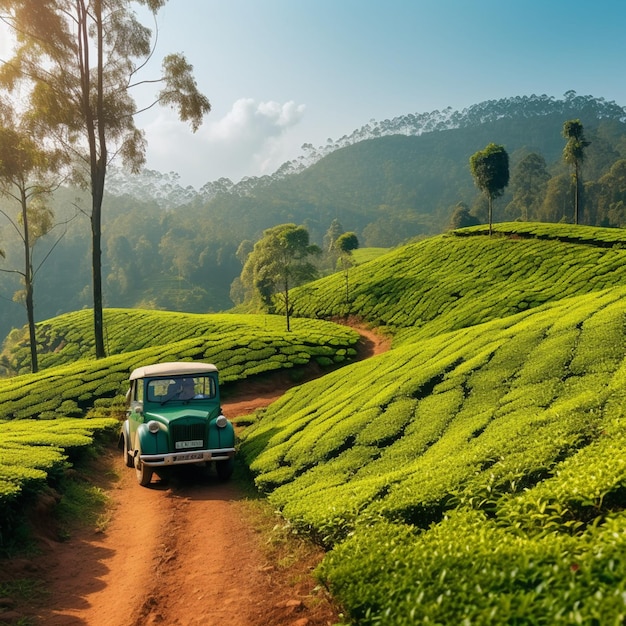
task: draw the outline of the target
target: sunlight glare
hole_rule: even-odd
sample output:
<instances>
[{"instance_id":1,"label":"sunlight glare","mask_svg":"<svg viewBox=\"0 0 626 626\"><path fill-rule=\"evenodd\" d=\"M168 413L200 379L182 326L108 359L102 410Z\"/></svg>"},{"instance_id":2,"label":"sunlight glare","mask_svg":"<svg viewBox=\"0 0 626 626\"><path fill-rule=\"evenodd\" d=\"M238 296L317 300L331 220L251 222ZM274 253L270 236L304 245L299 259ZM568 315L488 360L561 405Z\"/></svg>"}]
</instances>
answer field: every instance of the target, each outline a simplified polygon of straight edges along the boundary
<instances>
[{"instance_id":1,"label":"sunlight glare","mask_svg":"<svg viewBox=\"0 0 626 626\"><path fill-rule=\"evenodd\" d=\"M12 53L14 38L13 32L11 30L6 24L0 22L0 60L6 61L10 57Z\"/></svg>"}]
</instances>

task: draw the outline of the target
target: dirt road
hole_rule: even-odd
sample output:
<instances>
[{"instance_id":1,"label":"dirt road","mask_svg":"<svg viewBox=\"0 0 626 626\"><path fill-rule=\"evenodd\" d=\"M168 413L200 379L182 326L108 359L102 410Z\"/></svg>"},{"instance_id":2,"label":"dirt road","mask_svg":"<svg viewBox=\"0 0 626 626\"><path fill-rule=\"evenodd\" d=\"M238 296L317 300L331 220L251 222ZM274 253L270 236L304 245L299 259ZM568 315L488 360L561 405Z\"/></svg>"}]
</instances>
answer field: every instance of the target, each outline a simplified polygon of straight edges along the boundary
<instances>
[{"instance_id":1,"label":"dirt road","mask_svg":"<svg viewBox=\"0 0 626 626\"><path fill-rule=\"evenodd\" d=\"M268 534L255 525L259 517L237 478L224 485L216 477L201 475L193 468L163 485L155 478L150 488L142 488L136 482L133 470L125 467L121 455L112 450L101 460L103 468L112 468L119 479L109 483L112 506L111 518L104 531L82 530L65 543L49 541L42 555L32 567L45 578L51 593L45 608L34 609L36 623L48 626L149 626L153 625L216 626L324 626L339 622L337 610L317 587L311 571L322 555L313 548L280 557L288 564L273 562L266 545ZM267 405L284 393L285 388L275 387L235 398L223 405L225 415L233 418ZM388 347L387 340L367 331L363 331L362 357L377 354Z\"/></svg>"},{"instance_id":2,"label":"dirt road","mask_svg":"<svg viewBox=\"0 0 626 626\"><path fill-rule=\"evenodd\" d=\"M264 549L264 535L255 528L255 510L236 476L231 482L222 483L213 475L207 476L193 467L185 468L164 485L156 477L149 488L139 487L132 469L126 468L121 455L112 449L102 461L104 467L111 466L120 480L112 484L109 494L112 501L111 519L103 532L81 531L67 543L50 542L43 558L51 601L37 613L37 623L48 626L149 626L157 624L195 626L264 626L275 625L324 626L338 622L336 611L321 591L316 592L311 569L322 554L306 557L314 560L310 563L296 564L291 573L276 567ZM265 405L280 394L245 400L246 412ZM234 417L234 405L224 404L224 413ZM302 579L292 584L286 579L295 574Z\"/></svg>"},{"instance_id":3,"label":"dirt road","mask_svg":"<svg viewBox=\"0 0 626 626\"><path fill-rule=\"evenodd\" d=\"M333 624L333 608L323 597L312 595L313 581L296 588L275 587L273 576L276 570L268 561L259 542L261 536L250 524L250 513L236 483L222 484L215 479L195 478L191 472L182 481L162 486L157 482L149 489L139 487L131 471L119 460L116 464L122 478L111 495L114 501L114 516L103 533L81 533L69 542L52 547L45 557L51 594L48 606L37 613L38 623L53 626L140 626L157 624L210 626L215 625L248 626L265 624Z\"/></svg>"}]
</instances>

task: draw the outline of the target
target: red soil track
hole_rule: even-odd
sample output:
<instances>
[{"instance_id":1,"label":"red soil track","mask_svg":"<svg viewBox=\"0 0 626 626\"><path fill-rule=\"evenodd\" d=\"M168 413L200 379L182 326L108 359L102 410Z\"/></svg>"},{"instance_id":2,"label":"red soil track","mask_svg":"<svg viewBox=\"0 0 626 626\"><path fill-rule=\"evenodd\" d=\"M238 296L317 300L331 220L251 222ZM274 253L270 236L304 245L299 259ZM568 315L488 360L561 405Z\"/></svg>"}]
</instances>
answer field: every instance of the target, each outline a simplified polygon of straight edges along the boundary
<instances>
[{"instance_id":1,"label":"red soil track","mask_svg":"<svg viewBox=\"0 0 626 626\"><path fill-rule=\"evenodd\" d=\"M112 505L111 518L104 531L78 530L67 543L44 539L43 554L33 561L22 560L1 564L0 582L8 577L44 578L51 593L45 607L13 607L6 613L0 612L0 623L8 617L26 616L45 626L149 626L153 625L242 626L324 626L338 622L337 610L316 588L311 571L323 554L309 550L305 561L287 571L270 562L262 544L266 537L255 525L249 501L236 481L223 484L213 477L198 479L198 473L173 479L166 485L155 480L150 488L142 488L136 482L133 470L125 467L121 455L110 451L101 461L103 472L113 470L119 481L107 483ZM231 418L250 413L275 401L287 389L282 384L271 388L251 389L223 404L224 413ZM360 358L378 354L389 347L388 339L359 328L362 335Z\"/></svg>"}]
</instances>

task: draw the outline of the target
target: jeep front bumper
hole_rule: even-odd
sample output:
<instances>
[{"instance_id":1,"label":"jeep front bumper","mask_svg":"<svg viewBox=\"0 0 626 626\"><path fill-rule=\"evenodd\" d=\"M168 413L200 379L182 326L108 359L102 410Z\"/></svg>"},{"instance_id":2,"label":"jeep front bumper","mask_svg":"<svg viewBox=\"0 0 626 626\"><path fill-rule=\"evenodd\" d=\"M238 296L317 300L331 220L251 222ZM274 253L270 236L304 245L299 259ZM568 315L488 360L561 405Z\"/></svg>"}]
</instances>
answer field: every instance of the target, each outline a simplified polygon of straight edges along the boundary
<instances>
[{"instance_id":1,"label":"jeep front bumper","mask_svg":"<svg viewBox=\"0 0 626 626\"><path fill-rule=\"evenodd\" d=\"M140 459L143 464L150 467L169 466L174 465L215 461L223 461L234 457L235 452L235 448L221 448L221 449L186 451L162 454L141 454Z\"/></svg>"}]
</instances>

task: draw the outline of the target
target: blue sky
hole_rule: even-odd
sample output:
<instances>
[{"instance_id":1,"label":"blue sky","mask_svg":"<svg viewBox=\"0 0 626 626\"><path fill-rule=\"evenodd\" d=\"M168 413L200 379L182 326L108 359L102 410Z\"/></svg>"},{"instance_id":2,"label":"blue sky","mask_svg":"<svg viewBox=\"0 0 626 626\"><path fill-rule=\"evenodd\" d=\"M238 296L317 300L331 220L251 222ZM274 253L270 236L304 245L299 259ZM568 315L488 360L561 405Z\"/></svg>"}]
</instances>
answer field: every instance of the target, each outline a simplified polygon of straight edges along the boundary
<instances>
[{"instance_id":1,"label":"blue sky","mask_svg":"<svg viewBox=\"0 0 626 626\"><path fill-rule=\"evenodd\" d=\"M626 50L623 30L626 23L625 0L273 0L169 0L158 16L159 35L157 59L170 52L182 52L193 65L199 86L211 101L212 111L195 135L169 111L155 108L137 118L138 125L146 130L149 143L147 167L165 172L178 171L182 183L197 186L226 175L236 182L245 176L271 174L282 162L298 157L303 142L318 146L349 133L367 122L450 107L460 110L482 101L524 95L545 94L559 98L569 89L626 105Z\"/></svg>"}]
</instances>

